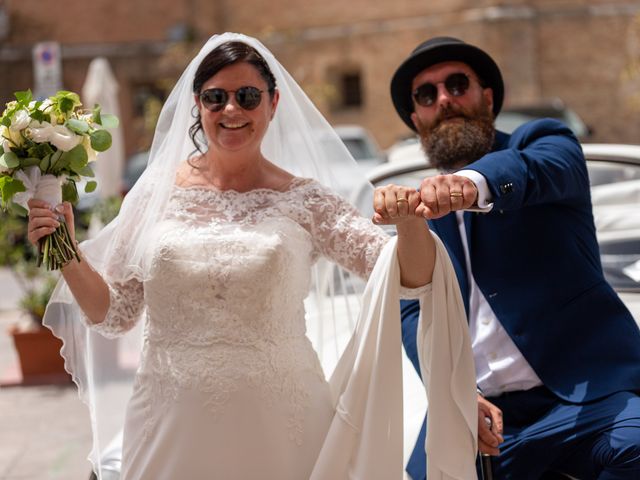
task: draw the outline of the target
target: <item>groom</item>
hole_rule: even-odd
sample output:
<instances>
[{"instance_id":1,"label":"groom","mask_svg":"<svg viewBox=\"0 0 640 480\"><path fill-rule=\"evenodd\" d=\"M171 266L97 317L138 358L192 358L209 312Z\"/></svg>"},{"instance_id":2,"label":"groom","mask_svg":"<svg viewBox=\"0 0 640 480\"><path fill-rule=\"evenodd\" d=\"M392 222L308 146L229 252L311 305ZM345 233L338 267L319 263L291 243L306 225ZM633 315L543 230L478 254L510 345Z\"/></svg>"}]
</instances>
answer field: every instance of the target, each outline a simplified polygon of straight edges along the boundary
<instances>
[{"instance_id":1,"label":"groom","mask_svg":"<svg viewBox=\"0 0 640 480\"><path fill-rule=\"evenodd\" d=\"M529 122L510 135L495 130L494 119L503 104L504 88L500 69L485 51L455 38L437 37L420 44L398 68L391 82L391 96L397 112L408 127L417 132L430 163L442 170L442 175L422 180L420 188L422 202L430 209L432 229L445 243L455 268L469 320L478 389L479 451L493 455L494 478L535 479L550 471L563 472L580 479L640 479L640 333L634 319L603 276L592 213L588 174L581 148L571 131L558 121L546 119ZM405 300L402 305L403 344L413 364L418 368L416 347L417 303ZM425 424L406 470L414 480L425 479ZM485 423L485 417L494 422L490 430Z\"/></svg>"}]
</instances>

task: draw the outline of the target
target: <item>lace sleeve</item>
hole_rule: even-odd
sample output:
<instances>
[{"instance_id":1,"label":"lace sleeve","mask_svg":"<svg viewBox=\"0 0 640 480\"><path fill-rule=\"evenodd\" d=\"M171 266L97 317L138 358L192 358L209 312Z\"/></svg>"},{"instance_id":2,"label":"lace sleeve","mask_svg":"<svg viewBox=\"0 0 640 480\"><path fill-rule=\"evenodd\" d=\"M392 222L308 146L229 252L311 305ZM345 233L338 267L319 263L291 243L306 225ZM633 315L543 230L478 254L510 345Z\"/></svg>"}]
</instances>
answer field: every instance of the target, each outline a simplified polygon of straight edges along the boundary
<instances>
[{"instance_id":1,"label":"lace sleeve","mask_svg":"<svg viewBox=\"0 0 640 480\"><path fill-rule=\"evenodd\" d=\"M310 193L305 199L306 207L312 214L312 220L311 230L315 248L324 255L344 268L363 278L368 278L383 247L390 238L381 228L373 224L371 220L361 216L357 210L343 198L319 184L315 184Z\"/></svg>"},{"instance_id":2,"label":"lace sleeve","mask_svg":"<svg viewBox=\"0 0 640 480\"><path fill-rule=\"evenodd\" d=\"M123 335L134 327L137 323L141 316L143 308L144 291L143 284L135 279L124 283L112 283L108 284L109 289L110 305L104 320L98 324L91 324L83 313L82 320L88 327L98 332L107 338L115 338Z\"/></svg>"}]
</instances>

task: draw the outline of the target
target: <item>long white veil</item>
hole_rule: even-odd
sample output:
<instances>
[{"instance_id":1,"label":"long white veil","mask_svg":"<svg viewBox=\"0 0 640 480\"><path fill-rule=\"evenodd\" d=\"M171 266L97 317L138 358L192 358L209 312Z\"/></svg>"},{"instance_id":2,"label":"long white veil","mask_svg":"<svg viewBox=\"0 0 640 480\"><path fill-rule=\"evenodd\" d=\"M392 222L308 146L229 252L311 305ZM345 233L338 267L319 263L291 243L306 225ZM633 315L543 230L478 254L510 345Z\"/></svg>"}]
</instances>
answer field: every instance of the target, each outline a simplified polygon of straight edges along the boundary
<instances>
[{"instance_id":1,"label":"long white veil","mask_svg":"<svg viewBox=\"0 0 640 480\"><path fill-rule=\"evenodd\" d=\"M82 243L80 248L87 261L110 282L124 282L131 279L145 280L144 251L151 242L152 227L163 218L179 163L187 158L195 150L187 131L194 121L192 113L195 104L192 89L194 74L205 56L221 44L230 41L240 41L251 45L263 56L275 76L280 95L278 108L262 144L263 154L272 162L297 176L312 178L348 197L344 179L349 179L350 187L361 188L366 182L356 163L332 128L289 74L264 45L257 40L240 34L227 33L211 37L185 70L164 105L155 132L148 167L124 200L119 215L94 238ZM100 479L106 469L103 460L108 446L122 430L126 405L129 398L141 349L144 325L140 322L134 330L115 340L109 340L84 326L79 308L65 282L61 279L48 306L44 323L65 342L62 351L66 366L78 388L80 396L89 408L94 444L89 457ZM315 287L306 302L310 336L326 368L331 369L336 362L342 347L335 341L339 335L348 339L357 305L341 294L347 291L343 276L331 264L320 262L314 272Z\"/></svg>"}]
</instances>

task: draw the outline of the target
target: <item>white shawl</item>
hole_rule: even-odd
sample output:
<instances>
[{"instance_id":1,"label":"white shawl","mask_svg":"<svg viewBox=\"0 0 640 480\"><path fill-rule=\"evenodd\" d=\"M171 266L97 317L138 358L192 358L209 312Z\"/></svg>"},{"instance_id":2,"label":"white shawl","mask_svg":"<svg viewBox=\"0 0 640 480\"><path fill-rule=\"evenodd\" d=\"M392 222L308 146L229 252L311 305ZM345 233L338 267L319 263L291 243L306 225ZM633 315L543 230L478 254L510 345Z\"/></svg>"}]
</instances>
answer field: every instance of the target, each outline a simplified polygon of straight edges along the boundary
<instances>
[{"instance_id":1,"label":"white shawl","mask_svg":"<svg viewBox=\"0 0 640 480\"><path fill-rule=\"evenodd\" d=\"M401 345L399 305L400 271L397 259L397 241L394 237L382 251L366 288L356 329L331 378L330 382L336 403L336 413L311 477L315 480L351 479L386 480L402 478L403 458ZM430 405L428 420L426 449L429 480L476 480L475 459L477 452L477 414L475 373L466 317L455 273L443 244L436 236L437 255L431 290L420 297L421 311L417 340L422 377Z\"/></svg>"}]
</instances>

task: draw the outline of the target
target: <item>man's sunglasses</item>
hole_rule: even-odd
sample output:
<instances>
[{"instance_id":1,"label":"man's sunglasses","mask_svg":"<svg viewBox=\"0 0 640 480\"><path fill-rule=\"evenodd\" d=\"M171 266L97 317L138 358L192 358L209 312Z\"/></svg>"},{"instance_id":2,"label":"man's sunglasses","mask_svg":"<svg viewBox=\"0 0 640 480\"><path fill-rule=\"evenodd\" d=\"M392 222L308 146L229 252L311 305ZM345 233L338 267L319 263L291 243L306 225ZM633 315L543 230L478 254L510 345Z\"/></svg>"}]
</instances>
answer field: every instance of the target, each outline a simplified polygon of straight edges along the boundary
<instances>
[{"instance_id":1,"label":"man's sunglasses","mask_svg":"<svg viewBox=\"0 0 640 480\"><path fill-rule=\"evenodd\" d=\"M431 106L436 102L438 95L438 85L443 83L448 93L456 98L464 95L470 87L470 78L464 73L452 73L443 82L433 83L425 83L416 88L413 92L413 98L417 104L426 107Z\"/></svg>"},{"instance_id":2,"label":"man's sunglasses","mask_svg":"<svg viewBox=\"0 0 640 480\"><path fill-rule=\"evenodd\" d=\"M200 93L199 97L204 107L213 112L217 112L223 109L228 103L230 94L234 93L236 102L238 106L245 110L252 110L258 107L261 101L263 91L253 86L245 86L235 90L225 90L221 88L213 88L205 90Z\"/></svg>"}]
</instances>

